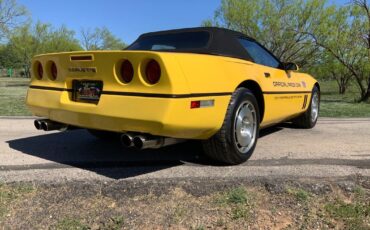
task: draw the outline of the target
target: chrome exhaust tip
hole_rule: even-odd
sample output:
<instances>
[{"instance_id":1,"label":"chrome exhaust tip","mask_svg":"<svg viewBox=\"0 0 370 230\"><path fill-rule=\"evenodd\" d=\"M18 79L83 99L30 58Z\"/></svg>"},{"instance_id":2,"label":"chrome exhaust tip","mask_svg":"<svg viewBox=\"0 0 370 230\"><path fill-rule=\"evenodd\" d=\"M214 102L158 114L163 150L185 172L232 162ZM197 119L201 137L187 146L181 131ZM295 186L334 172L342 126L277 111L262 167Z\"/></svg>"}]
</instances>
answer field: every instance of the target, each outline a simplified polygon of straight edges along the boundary
<instances>
[{"instance_id":1,"label":"chrome exhaust tip","mask_svg":"<svg viewBox=\"0 0 370 230\"><path fill-rule=\"evenodd\" d=\"M141 134L133 136L135 134L129 133L122 133L120 137L121 144L125 147L133 147L138 150L151 149L157 149L166 146L175 144L180 143L185 141L185 139L178 139L159 136L155 136L148 134Z\"/></svg>"},{"instance_id":2,"label":"chrome exhaust tip","mask_svg":"<svg viewBox=\"0 0 370 230\"><path fill-rule=\"evenodd\" d=\"M42 130L42 122L45 120L35 120L34 123L35 128L38 130Z\"/></svg>"},{"instance_id":3,"label":"chrome exhaust tip","mask_svg":"<svg viewBox=\"0 0 370 230\"><path fill-rule=\"evenodd\" d=\"M49 120L35 120L34 124L36 128L37 129L41 130L48 131L58 130L63 131L68 129L68 125L57 122L56 122Z\"/></svg>"},{"instance_id":4,"label":"chrome exhaust tip","mask_svg":"<svg viewBox=\"0 0 370 230\"><path fill-rule=\"evenodd\" d=\"M41 122L41 126L42 130L47 131L48 131L48 126L46 122Z\"/></svg>"},{"instance_id":5,"label":"chrome exhaust tip","mask_svg":"<svg viewBox=\"0 0 370 230\"><path fill-rule=\"evenodd\" d=\"M122 144L124 145L122 146L128 147L132 147L134 146L133 139L134 139L130 134L124 133L126 134L122 134L120 139Z\"/></svg>"},{"instance_id":6,"label":"chrome exhaust tip","mask_svg":"<svg viewBox=\"0 0 370 230\"><path fill-rule=\"evenodd\" d=\"M140 150L143 149L155 149L160 148L164 146L166 146L166 138L157 136L153 136L149 135L148 136L142 135L138 135L133 138L133 144L135 147L135 148Z\"/></svg>"},{"instance_id":7,"label":"chrome exhaust tip","mask_svg":"<svg viewBox=\"0 0 370 230\"><path fill-rule=\"evenodd\" d=\"M141 150L143 147L145 139L146 141L145 137L141 136L136 136L132 139L132 143L135 148Z\"/></svg>"}]
</instances>

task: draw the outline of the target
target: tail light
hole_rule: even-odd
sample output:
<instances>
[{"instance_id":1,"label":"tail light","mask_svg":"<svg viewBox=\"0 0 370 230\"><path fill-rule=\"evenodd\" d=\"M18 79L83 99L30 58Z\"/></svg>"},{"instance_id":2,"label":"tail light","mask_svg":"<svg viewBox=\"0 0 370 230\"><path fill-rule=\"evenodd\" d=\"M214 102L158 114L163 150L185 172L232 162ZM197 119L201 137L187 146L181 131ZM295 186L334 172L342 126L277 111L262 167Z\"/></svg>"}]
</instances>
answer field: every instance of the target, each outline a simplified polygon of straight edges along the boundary
<instances>
[{"instance_id":1,"label":"tail light","mask_svg":"<svg viewBox=\"0 0 370 230\"><path fill-rule=\"evenodd\" d=\"M37 62L36 65L37 72L36 77L37 79L41 80L43 77L43 68L41 63L39 62Z\"/></svg>"},{"instance_id":2,"label":"tail light","mask_svg":"<svg viewBox=\"0 0 370 230\"><path fill-rule=\"evenodd\" d=\"M161 69L157 61L153 60L149 61L146 67L146 72L145 70L146 76L146 80L147 78L148 83L152 84L156 84L160 79L161 73Z\"/></svg>"},{"instance_id":3,"label":"tail light","mask_svg":"<svg viewBox=\"0 0 370 230\"><path fill-rule=\"evenodd\" d=\"M124 83L128 83L132 81L134 74L134 70L132 65L130 61L126 60L121 64L120 71L120 75L121 79Z\"/></svg>"},{"instance_id":4,"label":"tail light","mask_svg":"<svg viewBox=\"0 0 370 230\"><path fill-rule=\"evenodd\" d=\"M51 75L51 80L55 80L57 77L58 73L56 64L53 62L52 61L50 69Z\"/></svg>"}]
</instances>

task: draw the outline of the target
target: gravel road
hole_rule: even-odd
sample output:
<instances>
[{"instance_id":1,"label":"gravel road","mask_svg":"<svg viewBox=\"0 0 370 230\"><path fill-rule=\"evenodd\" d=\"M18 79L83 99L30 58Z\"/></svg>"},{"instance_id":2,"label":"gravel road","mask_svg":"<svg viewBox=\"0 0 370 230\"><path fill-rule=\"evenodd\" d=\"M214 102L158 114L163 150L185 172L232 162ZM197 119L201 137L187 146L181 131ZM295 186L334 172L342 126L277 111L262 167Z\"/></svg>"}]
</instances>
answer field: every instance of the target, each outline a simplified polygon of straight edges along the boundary
<instances>
[{"instance_id":1,"label":"gravel road","mask_svg":"<svg viewBox=\"0 0 370 230\"><path fill-rule=\"evenodd\" d=\"M202 179L255 178L259 177L274 178L336 178L354 176L370 177L370 119L365 118L357 119L337 119L321 118L314 129L308 130L297 129L287 124L266 129L262 131L255 152L248 162L237 166L218 166L203 158L199 146L195 143L185 143L156 150L137 151L124 149L118 142L105 142L98 140L83 130L79 130L64 132L46 132L35 130L32 118L17 118L1 117L0 122L0 182L31 181L45 182L82 181L103 181L149 179L186 179L193 178Z\"/></svg>"}]
</instances>

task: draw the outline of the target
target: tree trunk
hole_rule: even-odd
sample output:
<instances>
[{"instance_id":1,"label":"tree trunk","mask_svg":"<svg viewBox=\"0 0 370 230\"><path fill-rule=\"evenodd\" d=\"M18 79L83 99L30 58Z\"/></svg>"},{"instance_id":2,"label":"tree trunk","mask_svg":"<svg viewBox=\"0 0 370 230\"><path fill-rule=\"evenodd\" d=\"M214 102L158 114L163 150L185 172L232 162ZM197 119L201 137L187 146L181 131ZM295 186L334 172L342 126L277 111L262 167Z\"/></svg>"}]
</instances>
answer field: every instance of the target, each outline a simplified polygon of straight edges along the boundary
<instances>
[{"instance_id":1,"label":"tree trunk","mask_svg":"<svg viewBox=\"0 0 370 230\"><path fill-rule=\"evenodd\" d=\"M347 78L344 76L339 77L341 78L337 78L336 74L333 71L332 74L333 76L336 80L338 85L339 93L340 94L342 95L345 94L349 79L347 76Z\"/></svg>"},{"instance_id":2,"label":"tree trunk","mask_svg":"<svg viewBox=\"0 0 370 230\"><path fill-rule=\"evenodd\" d=\"M369 78L367 90L364 94L362 98L361 97L361 102L369 101L370 97L370 76Z\"/></svg>"},{"instance_id":3,"label":"tree trunk","mask_svg":"<svg viewBox=\"0 0 370 230\"><path fill-rule=\"evenodd\" d=\"M340 85L339 88L339 94L345 94L346 90L346 87L344 85Z\"/></svg>"}]
</instances>

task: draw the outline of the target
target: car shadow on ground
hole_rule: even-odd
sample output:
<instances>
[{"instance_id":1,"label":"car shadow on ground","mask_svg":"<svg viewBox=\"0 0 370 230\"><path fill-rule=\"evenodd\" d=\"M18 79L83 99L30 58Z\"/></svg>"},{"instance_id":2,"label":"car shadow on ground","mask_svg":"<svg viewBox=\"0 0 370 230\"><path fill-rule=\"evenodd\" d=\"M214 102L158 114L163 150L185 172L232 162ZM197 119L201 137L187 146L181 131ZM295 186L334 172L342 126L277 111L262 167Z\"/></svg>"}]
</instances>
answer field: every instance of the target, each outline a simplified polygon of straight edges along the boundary
<instances>
[{"instance_id":1,"label":"car shadow on ground","mask_svg":"<svg viewBox=\"0 0 370 230\"><path fill-rule=\"evenodd\" d=\"M153 172L181 165L216 166L222 166L221 164L212 161L205 156L200 141L190 141L183 143L158 149L138 151L134 149L129 149L122 147L118 140L106 141L100 140L90 135L86 130L82 129L64 132L56 132L13 140L8 141L9 147L23 153L50 161L52 163L34 164L28 164L20 166L9 166L9 170L40 169L50 169L74 167L94 172L101 175L114 179L123 179ZM260 131L260 137L262 137L282 130L283 128L275 126Z\"/></svg>"}]
</instances>

